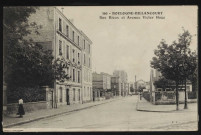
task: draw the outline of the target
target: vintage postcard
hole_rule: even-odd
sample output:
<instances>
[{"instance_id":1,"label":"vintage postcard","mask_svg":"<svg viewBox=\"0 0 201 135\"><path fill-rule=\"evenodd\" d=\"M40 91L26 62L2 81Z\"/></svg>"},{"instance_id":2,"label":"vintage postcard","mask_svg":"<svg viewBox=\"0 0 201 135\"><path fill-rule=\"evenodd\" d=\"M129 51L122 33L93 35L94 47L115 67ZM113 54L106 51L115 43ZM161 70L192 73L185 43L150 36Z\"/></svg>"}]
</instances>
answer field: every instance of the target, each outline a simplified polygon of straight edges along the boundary
<instances>
[{"instance_id":1,"label":"vintage postcard","mask_svg":"<svg viewBox=\"0 0 201 135\"><path fill-rule=\"evenodd\" d=\"M59 132L66 132L70 131L79 132L86 131L90 132L97 131L198 131L198 6L183 6L36 6L17 6L3 7L3 49L4 53L3 58L3 118L2 123L4 132L42 132L46 131Z\"/></svg>"}]
</instances>

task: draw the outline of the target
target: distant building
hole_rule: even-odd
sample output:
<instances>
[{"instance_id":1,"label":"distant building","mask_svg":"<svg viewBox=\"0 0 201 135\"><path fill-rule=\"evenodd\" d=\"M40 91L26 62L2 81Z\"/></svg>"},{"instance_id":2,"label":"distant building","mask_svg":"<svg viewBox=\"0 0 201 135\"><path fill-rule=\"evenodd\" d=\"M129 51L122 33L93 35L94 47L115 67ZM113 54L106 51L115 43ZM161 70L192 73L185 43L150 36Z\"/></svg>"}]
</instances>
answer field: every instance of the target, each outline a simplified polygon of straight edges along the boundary
<instances>
[{"instance_id":1,"label":"distant building","mask_svg":"<svg viewBox=\"0 0 201 135\"><path fill-rule=\"evenodd\" d=\"M124 86L126 86L125 90L126 92L126 96L129 94L130 90L130 83L126 83L126 85Z\"/></svg>"},{"instance_id":2,"label":"distant building","mask_svg":"<svg viewBox=\"0 0 201 135\"><path fill-rule=\"evenodd\" d=\"M139 87L143 87L146 88L146 82L142 80L139 80L135 83L137 83L137 89L139 89Z\"/></svg>"},{"instance_id":3,"label":"distant building","mask_svg":"<svg viewBox=\"0 0 201 135\"><path fill-rule=\"evenodd\" d=\"M120 79L121 94L121 96L127 96L128 94L129 87L128 89L129 85L128 87L128 77L126 72L122 70L116 70L113 72L113 76L119 77Z\"/></svg>"},{"instance_id":4,"label":"distant building","mask_svg":"<svg viewBox=\"0 0 201 135\"><path fill-rule=\"evenodd\" d=\"M108 91L111 91L111 75L102 72L99 74L95 72L93 73L92 74L92 79L93 77L92 82L93 94L95 99L94 100L101 98L104 98L105 97L105 93Z\"/></svg>"},{"instance_id":5,"label":"distant building","mask_svg":"<svg viewBox=\"0 0 201 135\"><path fill-rule=\"evenodd\" d=\"M111 87L112 91L114 94L114 96L121 96L121 86L120 77L114 76L112 76L111 79Z\"/></svg>"},{"instance_id":6,"label":"distant building","mask_svg":"<svg viewBox=\"0 0 201 135\"><path fill-rule=\"evenodd\" d=\"M129 85L130 83L130 87L129 94L134 94L135 90L135 87L134 82L130 82Z\"/></svg>"}]
</instances>

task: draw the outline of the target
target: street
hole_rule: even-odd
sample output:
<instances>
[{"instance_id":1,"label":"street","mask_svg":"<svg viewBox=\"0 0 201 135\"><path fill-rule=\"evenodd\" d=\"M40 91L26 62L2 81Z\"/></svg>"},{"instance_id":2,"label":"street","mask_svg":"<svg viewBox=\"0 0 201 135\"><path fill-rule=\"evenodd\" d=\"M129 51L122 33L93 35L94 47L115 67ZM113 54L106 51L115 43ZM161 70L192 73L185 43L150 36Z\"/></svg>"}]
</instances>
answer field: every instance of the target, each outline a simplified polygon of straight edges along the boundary
<instances>
[{"instance_id":1,"label":"street","mask_svg":"<svg viewBox=\"0 0 201 135\"><path fill-rule=\"evenodd\" d=\"M138 96L129 96L118 100L97 106L83 110L79 111L71 112L73 113L58 116L37 121L17 126L11 128L14 129L22 129L22 127L24 131L51 131L49 130L56 131L183 131L181 130L188 131L193 131L197 130L197 103L188 104L189 109L180 111L168 112L149 112L137 111L136 108L137 100ZM183 104L179 105L183 107Z\"/></svg>"}]
</instances>

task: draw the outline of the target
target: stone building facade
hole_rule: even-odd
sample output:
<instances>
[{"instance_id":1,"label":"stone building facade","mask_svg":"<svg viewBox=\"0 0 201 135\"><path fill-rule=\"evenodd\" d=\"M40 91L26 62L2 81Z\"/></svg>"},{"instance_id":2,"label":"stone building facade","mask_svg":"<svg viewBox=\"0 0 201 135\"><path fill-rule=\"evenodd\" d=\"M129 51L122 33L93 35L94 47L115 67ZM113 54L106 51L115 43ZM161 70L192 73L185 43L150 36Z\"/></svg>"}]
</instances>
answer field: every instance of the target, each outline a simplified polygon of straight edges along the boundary
<instances>
[{"instance_id":1,"label":"stone building facade","mask_svg":"<svg viewBox=\"0 0 201 135\"><path fill-rule=\"evenodd\" d=\"M38 30L40 34L38 35L33 32L30 36L34 42L42 44L46 48L53 50L53 55L55 59L59 58L63 58L70 63L70 64L66 70L67 73L71 76L70 80L63 83L59 82L55 83L55 89L53 99L51 99L55 101L56 106L87 102L92 100L92 66L91 59L92 53L91 49L92 45L92 41L69 20L57 7L40 7L36 11L36 13L32 14L29 18L29 23L35 22L39 25L42 25L42 28Z\"/></svg>"},{"instance_id":2,"label":"stone building facade","mask_svg":"<svg viewBox=\"0 0 201 135\"><path fill-rule=\"evenodd\" d=\"M121 96L127 96L129 91L128 77L126 72L122 70L116 70L113 72L113 76L118 77L120 78L120 82L121 92Z\"/></svg>"},{"instance_id":3,"label":"stone building facade","mask_svg":"<svg viewBox=\"0 0 201 135\"><path fill-rule=\"evenodd\" d=\"M111 88L114 94L114 96L121 96L121 86L120 77L112 76L111 79Z\"/></svg>"},{"instance_id":4,"label":"stone building facade","mask_svg":"<svg viewBox=\"0 0 201 135\"><path fill-rule=\"evenodd\" d=\"M105 94L107 91L111 91L111 75L102 72L99 74L95 72L93 74L92 72L93 79L92 84L93 82L93 94L94 98L97 98L93 100L95 100L101 97L102 98L106 97L105 96Z\"/></svg>"}]
</instances>

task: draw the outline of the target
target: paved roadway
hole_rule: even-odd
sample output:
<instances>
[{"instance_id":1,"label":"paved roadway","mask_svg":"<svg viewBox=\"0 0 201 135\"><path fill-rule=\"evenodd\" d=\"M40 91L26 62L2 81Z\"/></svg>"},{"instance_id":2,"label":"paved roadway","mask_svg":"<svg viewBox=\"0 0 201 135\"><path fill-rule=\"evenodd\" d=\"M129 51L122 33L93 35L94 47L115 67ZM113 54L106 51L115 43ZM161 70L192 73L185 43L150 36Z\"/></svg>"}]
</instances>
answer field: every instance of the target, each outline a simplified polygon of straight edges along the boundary
<instances>
[{"instance_id":1,"label":"paved roadway","mask_svg":"<svg viewBox=\"0 0 201 135\"><path fill-rule=\"evenodd\" d=\"M23 128L24 131L45 131L49 130L54 131L159 131L157 130L167 131L171 130L176 131L187 130L191 130L195 131L197 128L197 115L196 104L189 104L189 109L184 111L170 112L148 112L136 111L137 96L129 96L119 100L87 109L70 113L71 114L67 114L45 119L29 123L13 127L13 129L19 128Z\"/></svg>"}]
</instances>

